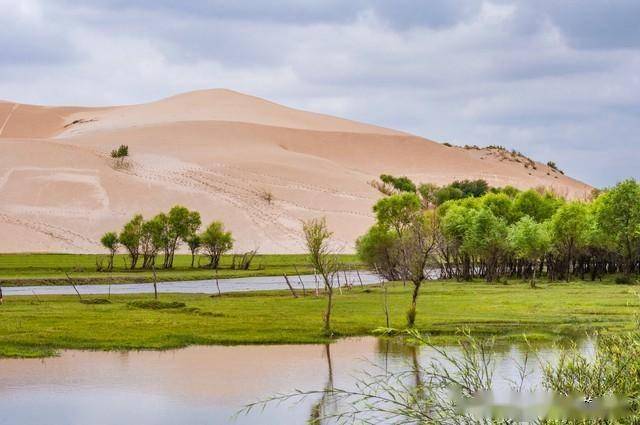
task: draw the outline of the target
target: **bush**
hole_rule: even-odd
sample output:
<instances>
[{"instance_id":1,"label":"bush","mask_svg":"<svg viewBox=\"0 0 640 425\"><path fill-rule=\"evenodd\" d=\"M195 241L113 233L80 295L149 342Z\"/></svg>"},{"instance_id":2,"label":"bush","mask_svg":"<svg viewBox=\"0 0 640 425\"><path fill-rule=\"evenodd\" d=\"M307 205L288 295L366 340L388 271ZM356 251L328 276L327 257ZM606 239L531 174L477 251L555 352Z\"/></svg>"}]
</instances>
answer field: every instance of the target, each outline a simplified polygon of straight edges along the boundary
<instances>
[{"instance_id":1,"label":"bush","mask_svg":"<svg viewBox=\"0 0 640 425\"><path fill-rule=\"evenodd\" d=\"M97 298L93 299L84 299L80 301L83 304L94 305L107 304L111 304L111 303L108 299L100 298Z\"/></svg>"},{"instance_id":2,"label":"bush","mask_svg":"<svg viewBox=\"0 0 640 425\"><path fill-rule=\"evenodd\" d=\"M118 148L111 151L111 157L115 159L124 158L128 156L129 156L128 147L127 145L120 145Z\"/></svg>"},{"instance_id":3,"label":"bush","mask_svg":"<svg viewBox=\"0 0 640 425\"><path fill-rule=\"evenodd\" d=\"M547 166L552 169L562 174L564 174L564 172L560 169L558 167L554 161L549 161L548 163L547 161Z\"/></svg>"},{"instance_id":4,"label":"bush","mask_svg":"<svg viewBox=\"0 0 640 425\"><path fill-rule=\"evenodd\" d=\"M622 275L624 276L617 276L615 279L615 283L618 284L634 284L635 282L631 277Z\"/></svg>"},{"instance_id":5,"label":"bush","mask_svg":"<svg viewBox=\"0 0 640 425\"><path fill-rule=\"evenodd\" d=\"M135 301L128 303L128 306L137 308L154 310L173 309L180 309L186 307L186 304L182 302L163 302L155 300L150 300L148 301Z\"/></svg>"}]
</instances>

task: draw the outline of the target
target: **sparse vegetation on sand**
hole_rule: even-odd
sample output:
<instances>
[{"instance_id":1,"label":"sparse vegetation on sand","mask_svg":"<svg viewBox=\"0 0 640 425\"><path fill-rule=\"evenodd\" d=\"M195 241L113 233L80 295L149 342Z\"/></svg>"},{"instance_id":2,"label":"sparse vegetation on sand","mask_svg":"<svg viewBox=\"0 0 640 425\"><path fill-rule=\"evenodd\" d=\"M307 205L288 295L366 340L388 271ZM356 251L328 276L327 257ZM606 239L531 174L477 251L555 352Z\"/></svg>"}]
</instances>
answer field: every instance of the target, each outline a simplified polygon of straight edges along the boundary
<instances>
[{"instance_id":1,"label":"sparse vegetation on sand","mask_svg":"<svg viewBox=\"0 0 640 425\"><path fill-rule=\"evenodd\" d=\"M0 284L6 286L29 285L67 285L68 281L65 272L69 273L76 284L152 282L153 278L152 270L135 269L130 271L128 255L122 254L115 255L113 271L108 273L96 271L96 263L109 261L106 255L82 254L0 254ZM233 267L233 255L222 255L217 273L219 278L262 276L280 276L284 273L295 275L297 269L302 275L314 272L308 262L308 256L303 254L264 255L255 254L248 269L240 267ZM192 256L189 254L175 254L172 269L156 268L159 281L195 280L212 279L214 271L203 267L191 268ZM338 255L339 260L347 266L362 267L356 255ZM195 261L196 265L200 262L205 266L209 260L204 257L196 256ZM164 262L161 255L157 262Z\"/></svg>"},{"instance_id":2,"label":"sparse vegetation on sand","mask_svg":"<svg viewBox=\"0 0 640 425\"><path fill-rule=\"evenodd\" d=\"M8 297L0 308L0 357L37 357L53 355L57 349L96 349L100 350L165 349L194 345L222 344L321 343L330 341L323 330L323 314L326 308L326 297L309 294L294 299L288 290L256 293L228 294L218 297L196 294L160 294L160 302L177 308L154 309L152 295L110 296L110 304L81 304L75 296ZM622 331L632 329L639 302L633 287L616 285L611 282L599 283L574 282L570 283L538 284L540 289L532 291L527 284L520 281L497 285L477 282L467 283L432 281L423 283L417 309L425 313L416 316L415 329L428 332L439 342L452 342L460 328L468 327L474 335L494 335L502 340L519 341L526 332L528 340L546 342L562 337L583 337L588 330ZM331 320L332 332L341 336L373 334L375 329L386 325L383 309L383 287L354 287L342 294L333 294L336 300ZM412 285L387 284L387 299L391 327L401 328L405 327L407 302L413 290Z\"/></svg>"}]
</instances>

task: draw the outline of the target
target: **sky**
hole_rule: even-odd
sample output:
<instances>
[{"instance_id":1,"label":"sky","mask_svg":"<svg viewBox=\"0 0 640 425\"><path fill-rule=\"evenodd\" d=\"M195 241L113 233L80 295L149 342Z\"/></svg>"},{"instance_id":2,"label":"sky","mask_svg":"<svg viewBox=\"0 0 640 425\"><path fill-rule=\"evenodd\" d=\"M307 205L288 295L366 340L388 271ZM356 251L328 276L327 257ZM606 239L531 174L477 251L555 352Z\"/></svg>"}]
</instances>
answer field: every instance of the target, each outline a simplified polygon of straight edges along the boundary
<instances>
[{"instance_id":1,"label":"sky","mask_svg":"<svg viewBox=\"0 0 640 425\"><path fill-rule=\"evenodd\" d=\"M433 140L464 145L503 145L543 162L552 160L569 175L603 188L627 177L640 178L640 3L636 0L370 0L181 1L177 0L0 0L0 99L48 105L107 105L145 102L196 89L229 88L290 106L339 116L410 132Z\"/></svg>"}]
</instances>

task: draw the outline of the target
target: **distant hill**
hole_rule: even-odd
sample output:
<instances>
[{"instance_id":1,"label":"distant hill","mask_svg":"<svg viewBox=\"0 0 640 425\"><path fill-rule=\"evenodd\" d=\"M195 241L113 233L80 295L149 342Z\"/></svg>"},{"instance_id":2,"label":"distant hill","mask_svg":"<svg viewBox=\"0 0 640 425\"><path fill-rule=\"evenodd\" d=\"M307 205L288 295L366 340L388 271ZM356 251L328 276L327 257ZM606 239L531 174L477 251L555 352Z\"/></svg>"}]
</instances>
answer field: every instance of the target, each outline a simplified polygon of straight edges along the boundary
<instances>
[{"instance_id":1,"label":"distant hill","mask_svg":"<svg viewBox=\"0 0 640 425\"><path fill-rule=\"evenodd\" d=\"M448 183L454 180L483 178L492 186L512 185L521 188L546 186L569 198L584 198L592 188L543 164L500 148L451 147L402 132L315 113L292 109L258 98L227 90L216 89L187 93L147 104L92 108L70 107L49 107L0 102L0 252L39 251L74 252L102 252L98 239L106 230L117 230L137 211L149 217L178 203L200 211L205 222L221 219L234 234L238 251L255 248L265 253L301 252L300 219L324 215L346 253L352 251L354 240L372 224L371 206L381 195L368 184L382 173L406 175L418 182ZM117 168L108 153L121 144L129 145L129 167Z\"/></svg>"}]
</instances>

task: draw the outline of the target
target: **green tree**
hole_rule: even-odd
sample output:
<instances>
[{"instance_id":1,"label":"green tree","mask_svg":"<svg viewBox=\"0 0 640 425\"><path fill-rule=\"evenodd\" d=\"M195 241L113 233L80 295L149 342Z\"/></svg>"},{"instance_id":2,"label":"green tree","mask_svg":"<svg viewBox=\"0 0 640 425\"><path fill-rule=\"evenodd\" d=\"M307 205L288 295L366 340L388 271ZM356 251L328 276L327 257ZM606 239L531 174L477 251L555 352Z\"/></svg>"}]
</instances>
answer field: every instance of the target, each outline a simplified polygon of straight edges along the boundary
<instances>
[{"instance_id":1,"label":"green tree","mask_svg":"<svg viewBox=\"0 0 640 425\"><path fill-rule=\"evenodd\" d=\"M417 189L415 184L406 176L399 177L395 177L391 175L383 174L379 177L383 182L383 183L391 185L395 189L400 192L416 193Z\"/></svg>"},{"instance_id":2,"label":"green tree","mask_svg":"<svg viewBox=\"0 0 640 425\"><path fill-rule=\"evenodd\" d=\"M202 244L200 236L197 234L193 234L187 238L186 242L190 250L192 258L191 259L191 268L194 268L195 258Z\"/></svg>"},{"instance_id":3,"label":"green tree","mask_svg":"<svg viewBox=\"0 0 640 425\"><path fill-rule=\"evenodd\" d=\"M536 223L530 216L524 216L516 223L510 227L508 239L515 256L531 263L532 270L530 284L533 289L535 286L535 276L540 261L548 251L551 245L551 239L546 224Z\"/></svg>"},{"instance_id":4,"label":"green tree","mask_svg":"<svg viewBox=\"0 0 640 425\"><path fill-rule=\"evenodd\" d=\"M429 183L421 184L418 188L418 193L420 196L422 203L424 209L428 209L428 208L437 206L436 192L440 189L437 185Z\"/></svg>"},{"instance_id":5,"label":"green tree","mask_svg":"<svg viewBox=\"0 0 640 425\"><path fill-rule=\"evenodd\" d=\"M155 267L156 257L165 244L164 227L164 214L159 214L152 219L144 222L141 227L140 242L140 251L143 257L143 263L142 267L146 269Z\"/></svg>"},{"instance_id":6,"label":"green tree","mask_svg":"<svg viewBox=\"0 0 640 425\"><path fill-rule=\"evenodd\" d=\"M114 262L114 258L119 246L119 242L118 235L114 232L107 232L102 236L101 241L102 245L109 250L109 262L108 269L110 272L113 268Z\"/></svg>"},{"instance_id":7,"label":"green tree","mask_svg":"<svg viewBox=\"0 0 640 425\"><path fill-rule=\"evenodd\" d=\"M481 205L489 209L495 216L504 220L509 224L511 224L517 221L517 214L514 207L513 199L504 193L488 193L481 198Z\"/></svg>"},{"instance_id":8,"label":"green tree","mask_svg":"<svg viewBox=\"0 0 640 425\"><path fill-rule=\"evenodd\" d=\"M436 203L438 206L443 204L448 201L452 200L461 199L465 197L463 191L458 188L453 187L449 186L445 186L436 191L435 196Z\"/></svg>"},{"instance_id":9,"label":"green tree","mask_svg":"<svg viewBox=\"0 0 640 425\"><path fill-rule=\"evenodd\" d=\"M640 187L635 180L630 179L620 183L610 190L599 196L596 201L595 211L597 221L602 230L611 237L615 244L617 249L623 260L623 271L626 277L630 276L633 271L635 262L638 256L640 244Z\"/></svg>"},{"instance_id":10,"label":"green tree","mask_svg":"<svg viewBox=\"0 0 640 425\"><path fill-rule=\"evenodd\" d=\"M309 256L309 263L314 268L315 272L321 276L327 293L327 306L323 318L325 335L332 336L331 321L331 316L333 305L333 277L339 270L339 263L335 255L331 252L330 241L332 234L327 228L326 219L313 219L303 222L303 232L307 249Z\"/></svg>"},{"instance_id":11,"label":"green tree","mask_svg":"<svg viewBox=\"0 0 640 425\"><path fill-rule=\"evenodd\" d=\"M486 281L491 282L498 278L498 270L499 262L505 253L508 246L507 239L508 231L506 223L503 219L498 219L488 208L481 208L474 216L472 221L465 236L465 249L476 254L483 259L486 269Z\"/></svg>"},{"instance_id":12,"label":"green tree","mask_svg":"<svg viewBox=\"0 0 640 425\"><path fill-rule=\"evenodd\" d=\"M165 254L163 267L172 269L175 252L180 243L196 233L201 224L200 213L188 210L185 206L176 205L169 211L168 215L161 215L160 219L164 226L164 250Z\"/></svg>"},{"instance_id":13,"label":"green tree","mask_svg":"<svg viewBox=\"0 0 640 425\"><path fill-rule=\"evenodd\" d=\"M475 180L468 180L454 181L450 186L454 188L460 189L463 193L464 197L481 197L489 191L489 186L486 181L481 179Z\"/></svg>"},{"instance_id":14,"label":"green tree","mask_svg":"<svg viewBox=\"0 0 640 425\"><path fill-rule=\"evenodd\" d=\"M578 202L570 202L560 207L554 214L550 220L550 227L553 244L556 250L563 260L562 262L566 281L570 280L571 266L577 254L586 244L587 232L589 223L588 218L588 208L585 204Z\"/></svg>"},{"instance_id":15,"label":"green tree","mask_svg":"<svg viewBox=\"0 0 640 425\"><path fill-rule=\"evenodd\" d=\"M413 193L401 193L380 199L374 206L373 210L376 215L377 221L380 225L392 228L398 236L401 235L404 228L411 224L415 216L421 209L421 205L419 197Z\"/></svg>"},{"instance_id":16,"label":"green tree","mask_svg":"<svg viewBox=\"0 0 640 425\"><path fill-rule=\"evenodd\" d=\"M143 223L143 219L142 215L138 214L132 218L132 220L125 224L119 236L119 241L127 250L129 254L131 262L130 267L132 270L136 267L139 256L140 248L141 229Z\"/></svg>"},{"instance_id":17,"label":"green tree","mask_svg":"<svg viewBox=\"0 0 640 425\"><path fill-rule=\"evenodd\" d=\"M366 234L358 238L356 242L356 247L359 258L373 270L389 281L400 280L399 269L399 259L397 254L398 244L398 235L387 226L376 224L370 228Z\"/></svg>"},{"instance_id":18,"label":"green tree","mask_svg":"<svg viewBox=\"0 0 640 425\"><path fill-rule=\"evenodd\" d=\"M467 281L471 280L472 276L471 260L468 248L465 244L465 239L468 235L469 229L474 220L477 210L461 203L456 203L447 208L446 212L440 221L440 229L445 242L441 255L444 260L448 275L452 276L456 274L451 268L451 262L460 263L462 266L461 275L458 274L458 278ZM453 259L449 257L456 257Z\"/></svg>"},{"instance_id":19,"label":"green tree","mask_svg":"<svg viewBox=\"0 0 640 425\"><path fill-rule=\"evenodd\" d=\"M222 255L233 247L233 240L231 232L225 231L222 222L215 221L210 224L200 236L203 249L210 260L209 267L213 269L217 269Z\"/></svg>"},{"instance_id":20,"label":"green tree","mask_svg":"<svg viewBox=\"0 0 640 425\"><path fill-rule=\"evenodd\" d=\"M410 225L405 228L399 238L398 260L400 265L400 273L404 281L411 281L414 287L412 294L411 304L407 312L407 324L409 328L414 326L417 313L417 302L422 283L426 280L428 271L427 268L433 252L435 248L437 239L436 214L432 212L418 213L412 219Z\"/></svg>"},{"instance_id":21,"label":"green tree","mask_svg":"<svg viewBox=\"0 0 640 425\"><path fill-rule=\"evenodd\" d=\"M535 221L540 223L550 218L561 203L559 199L548 193L547 192L544 196L534 190L528 190L518 194L514 200L514 209L518 216L519 217L527 215L534 219Z\"/></svg>"}]
</instances>

